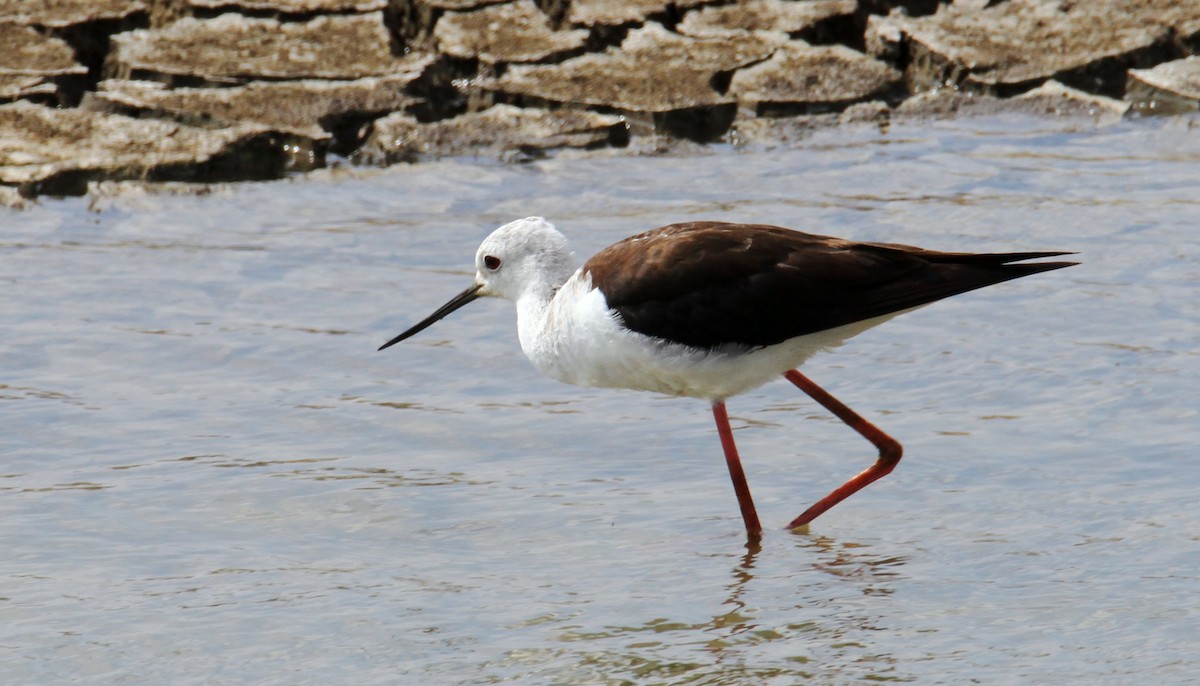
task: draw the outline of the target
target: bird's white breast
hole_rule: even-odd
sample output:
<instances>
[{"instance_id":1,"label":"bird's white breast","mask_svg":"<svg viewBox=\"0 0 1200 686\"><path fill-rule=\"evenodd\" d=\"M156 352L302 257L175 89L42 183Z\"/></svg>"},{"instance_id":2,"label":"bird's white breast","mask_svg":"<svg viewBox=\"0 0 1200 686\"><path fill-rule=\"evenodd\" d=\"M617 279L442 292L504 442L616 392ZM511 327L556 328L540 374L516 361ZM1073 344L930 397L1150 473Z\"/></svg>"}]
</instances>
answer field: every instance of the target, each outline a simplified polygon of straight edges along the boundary
<instances>
[{"instance_id":1,"label":"bird's white breast","mask_svg":"<svg viewBox=\"0 0 1200 686\"><path fill-rule=\"evenodd\" d=\"M591 287L590 279L578 271L548 300L530 296L517 300L519 337L524 353L541 372L557 380L581 386L623 388L715 400L723 399L756 388L802 363L818 351L839 345L850 337L891 317L884 317L792 339L776 345L753 349L734 347L704 351L626 330L617 314L609 308L602 292Z\"/></svg>"}]
</instances>

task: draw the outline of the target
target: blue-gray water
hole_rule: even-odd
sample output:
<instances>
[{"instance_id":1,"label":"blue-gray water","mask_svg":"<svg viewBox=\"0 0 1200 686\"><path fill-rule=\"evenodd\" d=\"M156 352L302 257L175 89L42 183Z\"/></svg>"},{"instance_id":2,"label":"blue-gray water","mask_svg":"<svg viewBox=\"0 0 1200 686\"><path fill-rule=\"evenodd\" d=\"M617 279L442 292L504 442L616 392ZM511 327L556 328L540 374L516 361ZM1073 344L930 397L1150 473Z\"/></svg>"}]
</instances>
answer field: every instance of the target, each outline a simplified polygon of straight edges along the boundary
<instances>
[{"instance_id":1,"label":"blue-gray water","mask_svg":"<svg viewBox=\"0 0 1200 686\"><path fill-rule=\"evenodd\" d=\"M1200 292L1200 138L1193 120L1141 120L1098 129L1029 118L826 131L787 148L662 158L563 157L518 167L461 160L219 189L201 196L150 195L55 201L3 216L0 245L0 683L163 684L776 684L902 681L923 684L1184 683L1200 671ZM709 411L702 402L563 386L538 377L519 352L511 304L478 302L392 350L374 348L467 286L476 243L497 224L532 213L552 218L583 257L624 235L674 221L703 218L766 222L822 233L954 250L1076 249L1084 265L954 298L892 321L809 363L806 373L906 444L906 457L894 473L822 516L805 536L778 530L810 503L874 460L871 447L783 380L729 402L741 451L768 532L759 550L748 550Z\"/></svg>"}]
</instances>

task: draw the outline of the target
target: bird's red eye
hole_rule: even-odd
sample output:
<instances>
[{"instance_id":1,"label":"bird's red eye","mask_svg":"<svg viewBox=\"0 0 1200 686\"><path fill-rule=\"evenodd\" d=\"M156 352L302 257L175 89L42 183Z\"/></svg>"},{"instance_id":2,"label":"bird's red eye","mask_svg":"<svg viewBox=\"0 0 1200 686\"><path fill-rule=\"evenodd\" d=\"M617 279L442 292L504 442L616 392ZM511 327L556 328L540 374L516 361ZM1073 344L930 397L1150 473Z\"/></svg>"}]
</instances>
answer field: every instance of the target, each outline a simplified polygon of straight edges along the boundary
<instances>
[{"instance_id":1,"label":"bird's red eye","mask_svg":"<svg viewBox=\"0 0 1200 686\"><path fill-rule=\"evenodd\" d=\"M488 269L494 271L498 269L501 265L501 260L497 257L490 255L486 255L483 259L484 266Z\"/></svg>"}]
</instances>

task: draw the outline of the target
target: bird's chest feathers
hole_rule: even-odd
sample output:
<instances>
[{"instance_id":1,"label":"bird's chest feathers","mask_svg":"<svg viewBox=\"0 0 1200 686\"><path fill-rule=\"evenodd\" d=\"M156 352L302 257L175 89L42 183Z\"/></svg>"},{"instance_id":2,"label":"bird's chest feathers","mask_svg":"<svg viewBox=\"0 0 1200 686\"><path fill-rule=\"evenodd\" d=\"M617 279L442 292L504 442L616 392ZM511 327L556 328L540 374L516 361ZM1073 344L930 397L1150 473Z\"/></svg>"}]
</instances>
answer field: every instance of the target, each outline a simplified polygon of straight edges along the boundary
<instances>
[{"instance_id":1,"label":"bird's chest feathers","mask_svg":"<svg viewBox=\"0 0 1200 686\"><path fill-rule=\"evenodd\" d=\"M608 307L602 293L591 287L589 279L570 278L552 297L523 297L517 303L519 337L523 351L539 371L560 381L583 386L613 386L628 378L631 364L636 365L638 356L622 356L621 351L628 346L628 333L622 328L619 321Z\"/></svg>"},{"instance_id":2,"label":"bird's chest feathers","mask_svg":"<svg viewBox=\"0 0 1200 686\"><path fill-rule=\"evenodd\" d=\"M626 329L616 314L609 308L601 291L592 288L588 279L573 277L550 299L523 299L517 302L519 335L523 351L539 371L557 380L581 386L637 389L673 395L694 395L689 379L693 366L708 357L705 353L656 340Z\"/></svg>"}]
</instances>

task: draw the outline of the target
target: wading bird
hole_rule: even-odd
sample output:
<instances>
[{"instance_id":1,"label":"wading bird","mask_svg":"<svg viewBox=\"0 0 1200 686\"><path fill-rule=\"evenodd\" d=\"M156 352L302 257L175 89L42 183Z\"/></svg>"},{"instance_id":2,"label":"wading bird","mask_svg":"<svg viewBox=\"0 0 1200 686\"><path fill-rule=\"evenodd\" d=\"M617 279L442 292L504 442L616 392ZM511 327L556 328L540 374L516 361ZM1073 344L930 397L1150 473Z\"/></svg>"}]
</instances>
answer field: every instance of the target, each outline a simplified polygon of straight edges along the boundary
<instances>
[{"instance_id":1,"label":"wading bird","mask_svg":"<svg viewBox=\"0 0 1200 686\"><path fill-rule=\"evenodd\" d=\"M1064 252L974 253L943 252L895 244L855 242L772 226L704 221L673 224L630 237L605 248L577 269L563 235L541 217L528 217L501 226L483 241L476 255L476 282L419 323L379 347L380 351L412 336L479 297L501 297L516 303L520 344L527 357L545 375L573 385L634 389L707 400L711 406L747 532L757 538L762 529L732 436L724 401L782 375L868 440L880 451L877 461L794 519L787 528L798 528L893 469L902 457L901 445L796 370L807 359L897 315L946 297L998 283L1075 264L1064 261L1029 263L1023 261L1071 254Z\"/></svg>"}]
</instances>

